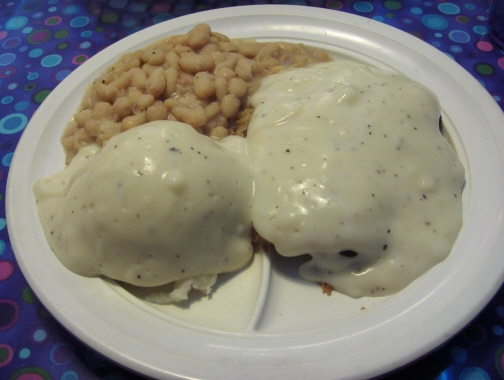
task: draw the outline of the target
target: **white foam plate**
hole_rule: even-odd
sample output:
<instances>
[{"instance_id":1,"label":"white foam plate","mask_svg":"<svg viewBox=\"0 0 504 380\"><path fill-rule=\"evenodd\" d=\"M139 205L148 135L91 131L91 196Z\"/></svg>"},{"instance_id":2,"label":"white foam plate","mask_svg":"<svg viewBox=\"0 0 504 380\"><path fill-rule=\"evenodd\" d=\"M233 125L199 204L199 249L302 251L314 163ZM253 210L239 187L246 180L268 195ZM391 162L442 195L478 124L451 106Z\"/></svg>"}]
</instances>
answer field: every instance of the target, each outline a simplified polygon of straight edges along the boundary
<instances>
[{"instance_id":1,"label":"white foam plate","mask_svg":"<svg viewBox=\"0 0 504 380\"><path fill-rule=\"evenodd\" d=\"M504 267L503 242L504 178L504 117L496 103L474 78L448 57L416 38L393 28L365 18L330 10L292 6L248 6L209 11L175 19L149 28L124 39L101 52L77 69L48 96L31 120L20 141L11 164L7 192L7 214L10 237L19 264L31 287L46 307L68 330L82 341L118 363L144 375L156 378L271 379L318 379L367 378L391 371L416 359L440 345L466 325L488 302L503 281ZM113 281L81 277L68 271L60 264L47 245L37 214L31 187L35 179L62 169L64 158L59 139L64 126L78 105L86 85L121 55L168 35L186 33L194 24L208 22L213 29L234 38L253 37L263 41L278 40L304 43L323 48L335 55L343 55L380 67L400 72L431 88L440 98L443 120L466 169L467 183L464 194L464 224L450 257L402 291L392 297L353 299L333 293L329 298L318 286L301 281L295 274L296 266L290 261L270 263L267 257L258 254L250 266L238 274L223 276L211 299L202 298L184 306L152 306Z\"/></svg>"}]
</instances>

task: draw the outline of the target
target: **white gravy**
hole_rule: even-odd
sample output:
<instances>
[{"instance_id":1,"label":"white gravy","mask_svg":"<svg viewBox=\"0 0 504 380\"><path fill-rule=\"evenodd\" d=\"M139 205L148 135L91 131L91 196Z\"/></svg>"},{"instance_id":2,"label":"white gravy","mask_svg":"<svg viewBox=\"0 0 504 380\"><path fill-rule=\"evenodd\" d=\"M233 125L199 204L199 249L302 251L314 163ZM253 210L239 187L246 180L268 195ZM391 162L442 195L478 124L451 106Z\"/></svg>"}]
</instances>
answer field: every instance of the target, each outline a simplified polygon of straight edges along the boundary
<instances>
[{"instance_id":1,"label":"white gravy","mask_svg":"<svg viewBox=\"0 0 504 380\"><path fill-rule=\"evenodd\" d=\"M274 244L279 254L286 256L310 254L313 258L300 267L300 276L309 281L327 283L337 291L355 297L388 295L403 288L424 272L447 257L451 250L462 223L461 191L464 179L464 170L455 152L439 131L440 107L437 98L431 91L403 76L382 72L349 62L329 62L298 70L291 70L266 78L250 100L255 109L247 137L249 159L253 168L254 194L252 217L254 226L260 235Z\"/></svg>"}]
</instances>

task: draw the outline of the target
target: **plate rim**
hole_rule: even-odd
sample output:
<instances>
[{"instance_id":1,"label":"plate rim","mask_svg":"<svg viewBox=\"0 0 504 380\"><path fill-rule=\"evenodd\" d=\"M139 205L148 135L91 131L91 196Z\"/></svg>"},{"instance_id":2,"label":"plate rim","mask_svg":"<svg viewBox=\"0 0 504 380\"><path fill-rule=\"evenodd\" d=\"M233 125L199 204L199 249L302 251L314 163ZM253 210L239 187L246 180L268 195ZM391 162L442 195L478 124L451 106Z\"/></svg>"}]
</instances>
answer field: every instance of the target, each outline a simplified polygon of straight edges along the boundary
<instances>
[{"instance_id":1,"label":"plate rim","mask_svg":"<svg viewBox=\"0 0 504 380\"><path fill-rule=\"evenodd\" d=\"M226 12L232 11L233 15L271 15L275 12L289 16L300 16L311 15L316 17L357 26L367 25L368 29L387 36L399 33L414 46L419 46L422 50L434 55L436 62L441 66L449 66L457 76L462 76L468 80L462 85L481 96L473 100L485 113L489 126L495 127L494 132L500 132L498 144L501 151L503 147L504 134L496 129L497 123L504 119L497 114L497 105L488 93L482 93L479 83L463 69L433 47L397 29L363 17L341 12L332 13L318 8L286 5L257 5L207 11L170 20L150 27L132 35L99 52L83 65L72 72L67 79L48 96L48 105L61 91L57 90L61 85L69 86L72 78L78 76L72 74L84 72L89 65L85 66L88 62L93 63L105 56L130 44L130 41L136 41L149 31L160 29L160 25L165 26L169 24L171 28L189 27L215 15L225 16ZM149 368L144 364L136 362L134 358L122 356L105 344L96 345L85 336L81 336L77 326L73 325L65 311L52 307L51 299L44 295L41 300L56 318L74 335L89 345L101 352L112 360L129 368L134 371L140 369L141 373L154 377L163 376L178 376L184 374L169 373L160 369ZM479 301L473 312L466 314L464 319L452 325L450 331L445 335L433 340L436 347L457 332L479 312L495 293L504 279L504 270L499 270L499 280L488 288L483 298L478 295ZM6 194L6 206L8 226L13 222L16 227L15 204L8 202L11 197L16 199L15 184L16 177L9 175ZM406 356L394 363L388 363L377 370L368 368L366 373L353 372L353 376L368 375L378 375L406 364L419 356L417 352ZM20 249L19 242L25 239L27 243L30 235L28 231L21 232L9 229L12 247L15 252ZM25 145L30 133L36 135L36 126L31 122L39 119L36 113L26 128L29 133L23 133L17 147ZM44 294L35 279L26 277L28 282L38 296ZM10 172L23 162L21 157L15 153L12 160ZM16 256L23 273L30 273L27 264ZM432 343L430 348L425 347L421 355L426 353L433 348ZM43 112L47 107L43 103L37 112ZM503 240L502 235L496 238L502 247ZM290 375L296 375L295 370L290 370ZM490 98L494 104L487 104ZM188 365L194 364L189 360ZM498 184L502 186L502 179ZM339 20L345 18L346 22Z\"/></svg>"}]
</instances>

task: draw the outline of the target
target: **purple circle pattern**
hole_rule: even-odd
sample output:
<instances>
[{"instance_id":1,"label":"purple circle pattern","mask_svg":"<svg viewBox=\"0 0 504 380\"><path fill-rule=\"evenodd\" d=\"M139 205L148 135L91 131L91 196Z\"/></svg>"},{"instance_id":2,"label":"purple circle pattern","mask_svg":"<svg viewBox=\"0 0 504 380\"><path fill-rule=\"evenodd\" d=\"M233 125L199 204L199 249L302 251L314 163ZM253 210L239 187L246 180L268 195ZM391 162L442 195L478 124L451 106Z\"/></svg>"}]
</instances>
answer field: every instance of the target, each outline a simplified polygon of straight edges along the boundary
<instances>
[{"instance_id":1,"label":"purple circle pattern","mask_svg":"<svg viewBox=\"0 0 504 380\"><path fill-rule=\"evenodd\" d=\"M2 160L0 173L0 378L19 379L50 379L73 380L93 378L122 379L134 379L138 377L117 366L80 343L59 326L40 303L29 287L17 266L6 231L4 205L5 183L12 153L28 120L48 94L75 69L90 57L118 40L147 27L174 18L200 11L237 5L270 4L304 5L357 14L396 27L421 39L448 55L469 71L489 92L504 110L504 53L488 37L487 25L489 1L469 0L462 2L435 0L430 1L414 0L407 2L399 0L374 1L310 0L236 0L140 1L128 0L88 1L85 6L73 0L36 0L0 1L0 156ZM504 286L475 321L468 326L450 342L421 360L394 374L387 376L388 380L413 379L434 379L459 380L504 378Z\"/></svg>"}]
</instances>

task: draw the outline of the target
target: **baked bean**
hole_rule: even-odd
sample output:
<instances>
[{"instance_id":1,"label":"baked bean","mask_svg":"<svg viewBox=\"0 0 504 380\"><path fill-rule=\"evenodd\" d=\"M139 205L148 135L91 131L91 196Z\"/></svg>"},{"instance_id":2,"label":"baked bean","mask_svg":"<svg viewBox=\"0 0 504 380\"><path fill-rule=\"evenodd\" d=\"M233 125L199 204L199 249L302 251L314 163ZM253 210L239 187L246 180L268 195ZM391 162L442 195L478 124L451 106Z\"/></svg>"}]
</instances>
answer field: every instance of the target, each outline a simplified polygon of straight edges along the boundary
<instances>
[{"instance_id":1,"label":"baked bean","mask_svg":"<svg viewBox=\"0 0 504 380\"><path fill-rule=\"evenodd\" d=\"M219 47L215 44L213 44L209 43L199 50L199 54L208 55L212 55L215 53L219 52Z\"/></svg>"},{"instance_id":2,"label":"baked bean","mask_svg":"<svg viewBox=\"0 0 504 380\"><path fill-rule=\"evenodd\" d=\"M213 37L216 37L219 42L228 42L230 41L229 37L228 37L223 34L216 32L213 31L209 34Z\"/></svg>"},{"instance_id":3,"label":"baked bean","mask_svg":"<svg viewBox=\"0 0 504 380\"><path fill-rule=\"evenodd\" d=\"M98 127L99 131L97 138L97 141L101 141L102 143L117 134L120 133L121 129L121 125L120 123L105 119L100 122Z\"/></svg>"},{"instance_id":4,"label":"baked bean","mask_svg":"<svg viewBox=\"0 0 504 380\"><path fill-rule=\"evenodd\" d=\"M82 100L81 105L79 109L92 109L94 106L95 102L95 98L93 93L90 89L84 96Z\"/></svg>"},{"instance_id":5,"label":"baked bean","mask_svg":"<svg viewBox=\"0 0 504 380\"><path fill-rule=\"evenodd\" d=\"M193 81L194 94L201 99L206 99L213 95L215 91L215 77L207 72L199 72L194 76Z\"/></svg>"},{"instance_id":6,"label":"baked bean","mask_svg":"<svg viewBox=\"0 0 504 380\"><path fill-rule=\"evenodd\" d=\"M260 50L263 45L264 44L253 42L243 42L245 43L238 44L238 53L249 59L252 58L256 57Z\"/></svg>"},{"instance_id":7,"label":"baked bean","mask_svg":"<svg viewBox=\"0 0 504 380\"><path fill-rule=\"evenodd\" d=\"M304 45L293 45L283 41L279 41L274 43L275 45L279 46L281 50L286 51L293 51L295 47L301 47L301 50Z\"/></svg>"},{"instance_id":8,"label":"baked bean","mask_svg":"<svg viewBox=\"0 0 504 380\"><path fill-rule=\"evenodd\" d=\"M209 135L209 136L218 140L228 136L229 134L228 129L222 126L218 126L216 127L211 129Z\"/></svg>"},{"instance_id":9,"label":"baked bean","mask_svg":"<svg viewBox=\"0 0 504 380\"><path fill-rule=\"evenodd\" d=\"M179 103L176 99L172 98L168 98L170 99L167 99L163 102L168 111L171 111L171 109L179 104Z\"/></svg>"},{"instance_id":10,"label":"baked bean","mask_svg":"<svg viewBox=\"0 0 504 380\"><path fill-rule=\"evenodd\" d=\"M211 29L209 25L207 24L198 24L191 30L195 30L204 32L210 35L211 33ZM190 31L188 34L189 37L190 33Z\"/></svg>"},{"instance_id":11,"label":"baked bean","mask_svg":"<svg viewBox=\"0 0 504 380\"><path fill-rule=\"evenodd\" d=\"M285 65L289 64L289 59L292 62L294 62L289 55L290 54L284 53L277 55L277 60L281 63Z\"/></svg>"},{"instance_id":12,"label":"baked bean","mask_svg":"<svg viewBox=\"0 0 504 380\"><path fill-rule=\"evenodd\" d=\"M172 43L165 42L161 42L159 46L162 50L166 53L170 52L174 47L175 45Z\"/></svg>"},{"instance_id":13,"label":"baked bean","mask_svg":"<svg viewBox=\"0 0 504 380\"><path fill-rule=\"evenodd\" d=\"M196 104L201 105L196 96L192 93L187 93L186 95L178 98L177 101L177 105L179 105L187 107L191 107Z\"/></svg>"},{"instance_id":14,"label":"baked bean","mask_svg":"<svg viewBox=\"0 0 504 380\"><path fill-rule=\"evenodd\" d=\"M310 49L309 54L310 52L311 57L313 57L313 61L314 63L319 62L326 62L330 59L327 53L327 52L324 51L320 49L312 48L314 49Z\"/></svg>"},{"instance_id":15,"label":"baked bean","mask_svg":"<svg viewBox=\"0 0 504 380\"><path fill-rule=\"evenodd\" d=\"M127 70L128 69L138 67L140 67L141 62L139 58L134 58L127 62L125 66Z\"/></svg>"},{"instance_id":16,"label":"baked bean","mask_svg":"<svg viewBox=\"0 0 504 380\"><path fill-rule=\"evenodd\" d=\"M259 89L261 84L259 80L252 80L249 84L248 92L248 96L252 95L253 94Z\"/></svg>"},{"instance_id":17,"label":"baked bean","mask_svg":"<svg viewBox=\"0 0 504 380\"><path fill-rule=\"evenodd\" d=\"M74 115L74 119L77 124L78 127L82 128L88 120L92 118L93 114L92 110L90 109L85 109L78 112Z\"/></svg>"},{"instance_id":18,"label":"baked bean","mask_svg":"<svg viewBox=\"0 0 504 380\"><path fill-rule=\"evenodd\" d=\"M109 85L118 89L119 90L123 89L129 86L131 80L133 75L130 71L125 71L120 74L117 79L113 80Z\"/></svg>"},{"instance_id":19,"label":"baked bean","mask_svg":"<svg viewBox=\"0 0 504 380\"><path fill-rule=\"evenodd\" d=\"M251 61L251 66L252 72L254 76L257 76L262 74L264 70L260 63L254 60L255 61Z\"/></svg>"},{"instance_id":20,"label":"baked bean","mask_svg":"<svg viewBox=\"0 0 504 380\"><path fill-rule=\"evenodd\" d=\"M75 138L73 133L72 135L68 136L63 136L61 140L61 141L63 148L67 152L67 160L66 158L67 163L72 159L75 153L74 150L75 146L74 145Z\"/></svg>"},{"instance_id":21,"label":"baked bean","mask_svg":"<svg viewBox=\"0 0 504 380\"><path fill-rule=\"evenodd\" d=\"M235 71L238 77L243 80L247 82L251 80L252 78L252 67L249 59L244 58L240 58L237 63L235 69Z\"/></svg>"},{"instance_id":22,"label":"baked bean","mask_svg":"<svg viewBox=\"0 0 504 380\"><path fill-rule=\"evenodd\" d=\"M142 60L150 65L157 66L161 65L164 62L165 58L165 54L164 50L157 46L153 46L149 48L148 48L143 52L142 56Z\"/></svg>"},{"instance_id":23,"label":"baked bean","mask_svg":"<svg viewBox=\"0 0 504 380\"><path fill-rule=\"evenodd\" d=\"M167 98L171 97L176 91L178 80L179 71L174 67L170 67L164 71L166 83L164 96Z\"/></svg>"},{"instance_id":24,"label":"baked bean","mask_svg":"<svg viewBox=\"0 0 504 380\"><path fill-rule=\"evenodd\" d=\"M247 93L248 89L248 84L243 80L239 78L232 78L229 80L228 91L229 93L239 98L243 97Z\"/></svg>"},{"instance_id":25,"label":"baked bean","mask_svg":"<svg viewBox=\"0 0 504 380\"><path fill-rule=\"evenodd\" d=\"M175 53L174 51L169 51L165 56L165 61L168 66L168 67L172 67L176 69L176 70L180 70L179 62L180 60L180 56Z\"/></svg>"},{"instance_id":26,"label":"baked bean","mask_svg":"<svg viewBox=\"0 0 504 380\"><path fill-rule=\"evenodd\" d=\"M121 131L124 131L132 128L146 123L147 121L146 112L142 112L135 114L124 118L121 123Z\"/></svg>"},{"instance_id":27,"label":"baked bean","mask_svg":"<svg viewBox=\"0 0 504 380\"><path fill-rule=\"evenodd\" d=\"M220 112L220 106L218 102L213 102L209 104L204 108L208 120L212 119L217 116Z\"/></svg>"},{"instance_id":28,"label":"baked bean","mask_svg":"<svg viewBox=\"0 0 504 380\"><path fill-rule=\"evenodd\" d=\"M106 84L110 84L113 81L119 78L120 75L126 71L125 67L122 63L118 63L117 65L107 70L101 75L100 76L97 81L99 81Z\"/></svg>"},{"instance_id":29,"label":"baked bean","mask_svg":"<svg viewBox=\"0 0 504 380\"><path fill-rule=\"evenodd\" d=\"M228 128L229 126L228 119L221 113L220 113L213 118L207 121L205 125L205 131L207 134L214 128L218 126L223 126L221 127Z\"/></svg>"},{"instance_id":30,"label":"baked bean","mask_svg":"<svg viewBox=\"0 0 504 380\"><path fill-rule=\"evenodd\" d=\"M219 51L218 51L211 53L212 58L213 58L217 68L219 67L220 63L225 61L227 59L226 54L223 53ZM212 45L216 46L213 44L212 44Z\"/></svg>"},{"instance_id":31,"label":"baked bean","mask_svg":"<svg viewBox=\"0 0 504 380\"><path fill-rule=\"evenodd\" d=\"M176 35L169 37L169 38L167 42L176 45L184 46L188 46L188 40L189 40L187 35Z\"/></svg>"},{"instance_id":32,"label":"baked bean","mask_svg":"<svg viewBox=\"0 0 504 380\"><path fill-rule=\"evenodd\" d=\"M221 103L221 107L222 113L225 117L230 118L234 118L237 114L239 110L241 104L239 99L235 96L231 94L229 94L222 98Z\"/></svg>"},{"instance_id":33,"label":"baked bean","mask_svg":"<svg viewBox=\"0 0 504 380\"><path fill-rule=\"evenodd\" d=\"M106 102L112 102L115 98L119 91L117 87L116 87L99 82L97 82L93 87L96 94L96 97L100 100Z\"/></svg>"},{"instance_id":34,"label":"baked bean","mask_svg":"<svg viewBox=\"0 0 504 380\"><path fill-rule=\"evenodd\" d=\"M142 67L142 71L145 73L146 77L148 77L153 73L151 72L155 71L158 67L148 64L150 63L145 63Z\"/></svg>"},{"instance_id":35,"label":"baked bean","mask_svg":"<svg viewBox=\"0 0 504 380\"><path fill-rule=\"evenodd\" d=\"M150 75L147 79L145 84L147 92L155 97L159 96L165 91L166 85L165 70L161 67L157 67Z\"/></svg>"},{"instance_id":36,"label":"baked bean","mask_svg":"<svg viewBox=\"0 0 504 380\"><path fill-rule=\"evenodd\" d=\"M237 74L231 69L227 67L221 67L215 70L215 77L222 77L228 80L237 76Z\"/></svg>"},{"instance_id":37,"label":"baked bean","mask_svg":"<svg viewBox=\"0 0 504 380\"><path fill-rule=\"evenodd\" d=\"M224 68L224 67L229 69L234 70L239 58L239 55L237 54L230 54L226 59L218 64L217 69Z\"/></svg>"},{"instance_id":38,"label":"baked bean","mask_svg":"<svg viewBox=\"0 0 504 380\"><path fill-rule=\"evenodd\" d=\"M135 105L137 108L138 109L145 109L149 107L153 104L155 99L153 95L151 94L141 94L143 95L139 96L135 103Z\"/></svg>"},{"instance_id":39,"label":"baked bean","mask_svg":"<svg viewBox=\"0 0 504 380\"><path fill-rule=\"evenodd\" d=\"M129 97L125 96L124 96L117 98L113 105L113 109L114 111L117 115L119 119L122 119L132 113L132 106L133 104Z\"/></svg>"},{"instance_id":40,"label":"baked bean","mask_svg":"<svg viewBox=\"0 0 504 380\"><path fill-rule=\"evenodd\" d=\"M124 65L124 70L120 71L125 71L130 69L134 67L139 67L140 65L140 57L142 52L141 51L138 51L134 52L126 53L120 61L121 64Z\"/></svg>"},{"instance_id":41,"label":"baked bean","mask_svg":"<svg viewBox=\"0 0 504 380\"><path fill-rule=\"evenodd\" d=\"M204 47L207 43L210 37L209 32L198 29L195 28L188 33L188 44L192 49L197 50L198 50Z\"/></svg>"},{"instance_id":42,"label":"baked bean","mask_svg":"<svg viewBox=\"0 0 504 380\"><path fill-rule=\"evenodd\" d=\"M221 101L228 93L228 81L223 77L217 77L215 81L215 93L218 100Z\"/></svg>"},{"instance_id":43,"label":"baked bean","mask_svg":"<svg viewBox=\"0 0 504 380\"><path fill-rule=\"evenodd\" d=\"M111 104L107 102L98 102L95 106L92 113L94 119L106 118L110 117L115 113Z\"/></svg>"},{"instance_id":44,"label":"baked bean","mask_svg":"<svg viewBox=\"0 0 504 380\"><path fill-rule=\"evenodd\" d=\"M263 57L265 58L261 59L260 64L264 69L269 69L272 67L279 65L279 61L271 57Z\"/></svg>"},{"instance_id":45,"label":"baked bean","mask_svg":"<svg viewBox=\"0 0 504 380\"><path fill-rule=\"evenodd\" d=\"M162 120L166 120L166 119L168 115L168 110L166 106L165 106L163 102L158 100L159 101L155 101L153 105L147 108L146 113L147 111L147 120L149 121Z\"/></svg>"},{"instance_id":46,"label":"baked bean","mask_svg":"<svg viewBox=\"0 0 504 380\"><path fill-rule=\"evenodd\" d=\"M173 50L173 51L181 57L183 54L193 52L192 48L191 48L188 46L180 45L176 45Z\"/></svg>"},{"instance_id":47,"label":"baked bean","mask_svg":"<svg viewBox=\"0 0 504 380\"><path fill-rule=\"evenodd\" d=\"M201 71L211 71L215 68L215 63L211 55L199 55L192 52L183 53L180 60L179 65L185 72L189 73L194 74Z\"/></svg>"},{"instance_id":48,"label":"baked bean","mask_svg":"<svg viewBox=\"0 0 504 380\"><path fill-rule=\"evenodd\" d=\"M130 88L128 91L128 96L132 103L132 104L136 104L137 100L143 95L143 92L138 90L135 88Z\"/></svg>"},{"instance_id":49,"label":"baked bean","mask_svg":"<svg viewBox=\"0 0 504 380\"><path fill-rule=\"evenodd\" d=\"M308 64L309 62L309 57L301 53L297 53L292 56L292 60L294 65L294 67L302 67Z\"/></svg>"},{"instance_id":50,"label":"baked bean","mask_svg":"<svg viewBox=\"0 0 504 380\"><path fill-rule=\"evenodd\" d=\"M235 53L239 51L239 47L233 43L231 42L221 42L219 45L220 51L223 52L235 52Z\"/></svg>"},{"instance_id":51,"label":"baked bean","mask_svg":"<svg viewBox=\"0 0 504 380\"><path fill-rule=\"evenodd\" d=\"M97 119L90 119L85 123L84 128L89 135L92 136L97 136L99 132L99 125L100 121Z\"/></svg>"},{"instance_id":52,"label":"baked bean","mask_svg":"<svg viewBox=\"0 0 504 380\"><path fill-rule=\"evenodd\" d=\"M273 43L265 45L261 48L258 54L261 55L273 57L276 55L280 53L281 49L280 45L277 43Z\"/></svg>"},{"instance_id":53,"label":"baked bean","mask_svg":"<svg viewBox=\"0 0 504 380\"><path fill-rule=\"evenodd\" d=\"M133 68L128 71L132 74L131 80L130 82L132 87L138 90L144 90L145 88L145 83L147 79L147 77L142 69L138 68Z\"/></svg>"},{"instance_id":54,"label":"baked bean","mask_svg":"<svg viewBox=\"0 0 504 380\"><path fill-rule=\"evenodd\" d=\"M71 119L67 125L63 132L63 138L65 138L74 135L80 127L74 119Z\"/></svg>"},{"instance_id":55,"label":"baked bean","mask_svg":"<svg viewBox=\"0 0 504 380\"><path fill-rule=\"evenodd\" d=\"M207 121L206 113L203 108L199 105L194 105L194 107L175 106L171 109L171 113L178 119L183 122L188 124L196 128L202 127Z\"/></svg>"},{"instance_id":56,"label":"baked bean","mask_svg":"<svg viewBox=\"0 0 504 380\"><path fill-rule=\"evenodd\" d=\"M94 140L92 136L90 136L84 128L80 128L74 135L74 148L77 152L81 147L83 147L93 142Z\"/></svg>"}]
</instances>

